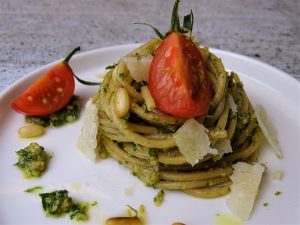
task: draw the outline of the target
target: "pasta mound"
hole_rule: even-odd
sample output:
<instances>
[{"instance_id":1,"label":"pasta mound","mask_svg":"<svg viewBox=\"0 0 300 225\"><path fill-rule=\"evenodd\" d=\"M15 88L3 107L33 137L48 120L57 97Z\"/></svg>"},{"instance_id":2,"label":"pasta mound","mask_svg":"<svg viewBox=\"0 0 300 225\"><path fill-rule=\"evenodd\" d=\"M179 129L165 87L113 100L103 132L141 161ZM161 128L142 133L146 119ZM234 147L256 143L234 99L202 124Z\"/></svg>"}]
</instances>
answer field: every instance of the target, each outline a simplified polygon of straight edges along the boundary
<instances>
[{"instance_id":1,"label":"pasta mound","mask_svg":"<svg viewBox=\"0 0 300 225\"><path fill-rule=\"evenodd\" d=\"M93 99L93 104L97 105L99 117L97 154L103 156L108 155L131 169L134 174L147 185L162 189L178 190L197 197L209 198L222 196L228 193L231 182L229 176L233 173L232 165L239 161L251 162L256 161L256 152L262 138L262 133L260 129L252 106L246 94L242 84L237 74L233 72L226 72L221 60L206 48L198 46L200 51L210 80L212 92L212 100L207 114L194 119L205 127L210 141L210 147L218 149L223 153L206 155L194 165L189 164L179 150L174 137L175 132L183 125L186 119L178 118L160 111L155 106L148 107L151 100L151 95L143 94L141 90L147 89L148 85L146 81L137 81L132 77L125 61L121 59L114 68L108 70L98 92ZM133 57L142 58L154 55L157 47L160 43L161 39L152 39L131 52L126 57ZM230 152L222 148L222 143L227 143L227 147L231 144Z\"/></svg>"}]
</instances>

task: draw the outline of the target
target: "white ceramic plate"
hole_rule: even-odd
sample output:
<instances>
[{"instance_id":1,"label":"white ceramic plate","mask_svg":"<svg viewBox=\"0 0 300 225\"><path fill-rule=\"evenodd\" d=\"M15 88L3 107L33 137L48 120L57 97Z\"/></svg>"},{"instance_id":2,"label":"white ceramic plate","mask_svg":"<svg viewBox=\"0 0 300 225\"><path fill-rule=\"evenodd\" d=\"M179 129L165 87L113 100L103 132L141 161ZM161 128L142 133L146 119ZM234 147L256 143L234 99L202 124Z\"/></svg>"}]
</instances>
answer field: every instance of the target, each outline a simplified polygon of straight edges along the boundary
<instances>
[{"instance_id":1,"label":"white ceramic plate","mask_svg":"<svg viewBox=\"0 0 300 225\"><path fill-rule=\"evenodd\" d=\"M40 138L28 140L21 140L18 136L17 129L24 125L24 117L11 110L10 103L31 83L39 76L53 66L55 62L39 69L27 75L2 93L0 99L0 224L75 224L67 216L60 219L46 218L42 209L41 201L38 195L24 193L25 189L39 185L43 186L45 192L60 189L67 189L74 200L83 201L97 201L98 205L90 208L90 217L89 224L103 224L108 217L124 215L127 209L127 205L137 208L142 204L146 206L147 218L147 224L155 224L170 225L175 222L181 222L189 225L196 224L214 224L214 218L217 213L229 212L225 202L226 197L215 199L199 199L177 192L166 192L164 202L159 208L154 205L153 198L158 191L152 188L146 187L125 168L112 159L108 159L94 164L90 161L75 147L82 123L81 118L78 122L56 129L48 129L46 135ZM268 145L264 144L261 148L260 162L265 163L268 169L264 176L251 218L246 224L300 224L299 214L300 210L299 200L300 188L299 184L300 178L299 168L300 150L299 94L300 88L299 82L291 78L286 74L272 67L247 57L223 51L212 49L214 53L222 59L227 70L234 70L240 75L249 96L254 105L258 103L263 104L277 129L284 156L282 160L277 159ZM96 75L103 72L106 66L115 62L122 56L138 45L125 45L96 50L76 55L71 61L71 65L76 73L84 79L97 80ZM33 141L37 142L54 155L50 163L48 171L41 179L25 180L18 169L12 165L17 161L16 151L26 146ZM75 94L80 95L84 103L96 92L97 87L84 86L76 83ZM283 170L284 176L282 181L272 181L271 174L276 170ZM274 196L276 191L281 191L282 195ZM263 203L269 203L268 207L264 207Z\"/></svg>"}]
</instances>

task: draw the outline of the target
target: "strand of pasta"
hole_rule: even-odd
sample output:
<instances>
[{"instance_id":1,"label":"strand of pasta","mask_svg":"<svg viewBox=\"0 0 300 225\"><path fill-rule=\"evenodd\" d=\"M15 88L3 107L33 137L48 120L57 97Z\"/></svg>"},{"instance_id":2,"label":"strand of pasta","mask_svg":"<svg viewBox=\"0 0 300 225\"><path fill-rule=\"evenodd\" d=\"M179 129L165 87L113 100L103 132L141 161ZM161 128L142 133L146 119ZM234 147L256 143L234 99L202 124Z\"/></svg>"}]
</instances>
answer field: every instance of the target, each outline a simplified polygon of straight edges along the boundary
<instances>
[{"instance_id":1,"label":"strand of pasta","mask_svg":"<svg viewBox=\"0 0 300 225\"><path fill-rule=\"evenodd\" d=\"M229 181L222 184L223 185L218 185L215 187L206 188L188 189L183 190L184 193L191 195L195 197L202 198L212 198L221 197L229 193L230 191L230 186L232 183L233 182Z\"/></svg>"},{"instance_id":2,"label":"strand of pasta","mask_svg":"<svg viewBox=\"0 0 300 225\"><path fill-rule=\"evenodd\" d=\"M227 167L225 168L219 168L213 169L206 171L186 172L161 172L159 173L160 177L160 179L164 180L173 181L189 181L206 179L213 178L217 177L228 176L232 174L233 170L231 167Z\"/></svg>"},{"instance_id":3,"label":"strand of pasta","mask_svg":"<svg viewBox=\"0 0 300 225\"><path fill-rule=\"evenodd\" d=\"M227 128L227 138L230 139L233 137L235 130L237 122L237 117L236 113L233 113L232 110L230 114L232 115L229 115L229 120Z\"/></svg>"},{"instance_id":4,"label":"strand of pasta","mask_svg":"<svg viewBox=\"0 0 300 225\"><path fill-rule=\"evenodd\" d=\"M131 106L130 107L131 111L135 113L137 115L142 119L145 120L150 123L156 125L160 125L162 126L167 124L171 125L182 124L183 122L183 120L172 116L170 116L164 113L158 113L158 109L155 113L154 111L150 112L145 112L145 110L137 104L135 102L131 102Z\"/></svg>"},{"instance_id":5,"label":"strand of pasta","mask_svg":"<svg viewBox=\"0 0 300 225\"><path fill-rule=\"evenodd\" d=\"M215 122L216 121L217 121L219 117L222 113L224 109L225 105L225 96L223 96L223 97L213 113L214 114L211 114L207 115L204 122L207 127L212 126Z\"/></svg>"},{"instance_id":6,"label":"strand of pasta","mask_svg":"<svg viewBox=\"0 0 300 225\"><path fill-rule=\"evenodd\" d=\"M186 181L159 181L154 184L155 189L156 188L163 189L176 190L180 190L189 189L206 187L211 186L229 181L229 177L227 176L223 177L219 177L206 179L202 180Z\"/></svg>"},{"instance_id":7,"label":"strand of pasta","mask_svg":"<svg viewBox=\"0 0 300 225\"><path fill-rule=\"evenodd\" d=\"M224 67L221 61L221 59L217 58L214 54L210 53L208 57L207 65L207 69L214 74L217 78L216 86L213 87L215 92L214 96L211 102L211 105L213 108L218 105L219 101L220 102L224 95L226 86L226 72Z\"/></svg>"}]
</instances>

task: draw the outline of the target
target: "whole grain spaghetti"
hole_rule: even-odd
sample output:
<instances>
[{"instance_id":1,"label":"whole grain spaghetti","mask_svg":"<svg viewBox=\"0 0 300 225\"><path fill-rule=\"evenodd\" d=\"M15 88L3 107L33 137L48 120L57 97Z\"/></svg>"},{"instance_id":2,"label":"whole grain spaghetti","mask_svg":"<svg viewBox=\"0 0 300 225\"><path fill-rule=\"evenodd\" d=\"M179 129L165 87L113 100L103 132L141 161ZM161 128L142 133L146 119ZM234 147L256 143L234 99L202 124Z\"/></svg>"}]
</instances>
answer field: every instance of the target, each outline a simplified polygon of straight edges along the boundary
<instances>
[{"instance_id":1,"label":"whole grain spaghetti","mask_svg":"<svg viewBox=\"0 0 300 225\"><path fill-rule=\"evenodd\" d=\"M231 165L238 161L253 161L256 157L256 153L262 137L252 106L236 73L227 73L220 59L207 49L199 47L210 78L213 92L213 97L207 114L195 119L207 128L212 148L216 147L222 141L229 140L232 147L232 152L217 156L208 154L194 166L190 165L178 149L173 136L186 120L166 114L154 107L146 107L152 102L151 95L143 94L142 90L148 90L147 82L136 82L132 77L125 63L122 59L118 62L117 66L107 72L98 92L94 97L94 102L99 108L99 136L98 143L100 156L107 153L125 166L129 167L137 177L147 185L162 189L180 190L194 196L207 198L221 196L228 193L231 182L229 178L233 171ZM127 55L144 57L148 54L153 55L157 46L161 41L154 38ZM235 109L231 105L235 103Z\"/></svg>"}]
</instances>

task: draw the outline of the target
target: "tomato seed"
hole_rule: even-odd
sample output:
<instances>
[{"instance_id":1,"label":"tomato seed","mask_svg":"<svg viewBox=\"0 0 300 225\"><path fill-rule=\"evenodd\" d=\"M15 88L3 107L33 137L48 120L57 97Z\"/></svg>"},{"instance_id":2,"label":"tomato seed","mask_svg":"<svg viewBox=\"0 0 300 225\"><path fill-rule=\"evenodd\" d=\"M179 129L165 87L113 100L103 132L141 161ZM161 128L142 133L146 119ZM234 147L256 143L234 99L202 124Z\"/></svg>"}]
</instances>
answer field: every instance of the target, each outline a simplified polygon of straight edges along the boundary
<instances>
[{"instance_id":1,"label":"tomato seed","mask_svg":"<svg viewBox=\"0 0 300 225\"><path fill-rule=\"evenodd\" d=\"M62 93L63 92L63 88L59 87L57 89L56 87L56 91L59 93Z\"/></svg>"},{"instance_id":2,"label":"tomato seed","mask_svg":"<svg viewBox=\"0 0 300 225\"><path fill-rule=\"evenodd\" d=\"M33 99L33 97L32 96L28 96L27 99L28 101L32 101Z\"/></svg>"},{"instance_id":3,"label":"tomato seed","mask_svg":"<svg viewBox=\"0 0 300 225\"><path fill-rule=\"evenodd\" d=\"M48 103L48 99L44 97L42 100L43 105L44 104L47 104Z\"/></svg>"}]
</instances>

